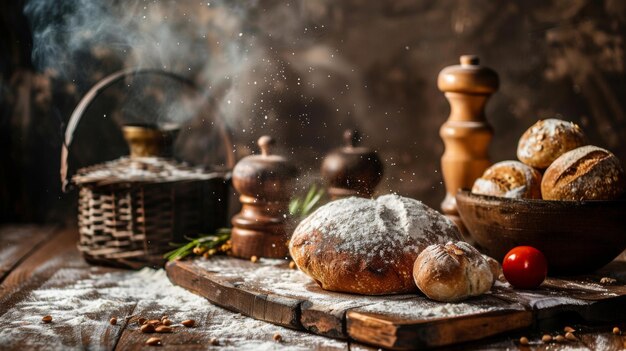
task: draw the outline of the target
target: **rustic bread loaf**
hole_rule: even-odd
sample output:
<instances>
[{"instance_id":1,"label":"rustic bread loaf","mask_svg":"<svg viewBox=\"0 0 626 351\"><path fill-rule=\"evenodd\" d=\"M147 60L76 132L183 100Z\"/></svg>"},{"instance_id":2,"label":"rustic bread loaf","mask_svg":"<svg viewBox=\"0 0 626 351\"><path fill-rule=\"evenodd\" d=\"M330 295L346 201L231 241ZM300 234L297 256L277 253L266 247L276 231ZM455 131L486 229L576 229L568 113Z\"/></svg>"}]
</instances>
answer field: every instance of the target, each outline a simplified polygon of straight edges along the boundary
<instances>
[{"instance_id":1,"label":"rustic bread loaf","mask_svg":"<svg viewBox=\"0 0 626 351\"><path fill-rule=\"evenodd\" d=\"M564 153L571 150L587 144L585 135L578 125L574 123L556 119L547 119L539 121L532 126L523 134L518 143L517 156L519 160L528 165L541 170L545 169L556 159Z\"/></svg>"},{"instance_id":2,"label":"rustic bread loaf","mask_svg":"<svg viewBox=\"0 0 626 351\"><path fill-rule=\"evenodd\" d=\"M528 198L541 199L541 174L533 168L525 164L518 161L503 161L493 165L485 171L481 177L476 180L472 188L472 192L477 194L506 197L509 198Z\"/></svg>"},{"instance_id":3,"label":"rustic bread loaf","mask_svg":"<svg viewBox=\"0 0 626 351\"><path fill-rule=\"evenodd\" d=\"M587 200L609 200L619 198L626 189L626 176L619 160L610 151L594 146L584 146L565 153L553 162L544 174L541 186L544 200L568 200L572 201Z\"/></svg>"},{"instance_id":4,"label":"rustic bread loaf","mask_svg":"<svg viewBox=\"0 0 626 351\"><path fill-rule=\"evenodd\" d=\"M412 278L413 264L419 253L427 246L436 243L444 243L450 240L458 240L459 234L454 224L444 216L416 200L395 195L384 195L375 200L354 197L333 201L323 206L301 222L295 230L289 245L290 254L299 268L315 280L323 289L335 291L373 295L411 292L417 290Z\"/></svg>"},{"instance_id":5,"label":"rustic bread loaf","mask_svg":"<svg viewBox=\"0 0 626 351\"><path fill-rule=\"evenodd\" d=\"M430 298L437 301L448 302L460 301L469 297L483 294L490 290L496 278L492 270L491 263L484 256L468 243L464 242L449 242L444 245L438 244L429 246L420 253L414 264L413 276L416 284L423 293Z\"/></svg>"}]
</instances>

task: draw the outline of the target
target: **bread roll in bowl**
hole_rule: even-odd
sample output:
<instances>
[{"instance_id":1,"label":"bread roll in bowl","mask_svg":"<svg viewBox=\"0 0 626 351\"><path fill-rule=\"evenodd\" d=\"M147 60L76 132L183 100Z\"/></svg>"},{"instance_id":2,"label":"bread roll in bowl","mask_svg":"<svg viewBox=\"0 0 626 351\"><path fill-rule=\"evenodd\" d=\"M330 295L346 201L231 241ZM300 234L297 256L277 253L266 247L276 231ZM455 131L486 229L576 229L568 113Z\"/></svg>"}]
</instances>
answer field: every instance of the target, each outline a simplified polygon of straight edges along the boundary
<instances>
[{"instance_id":1,"label":"bread roll in bowl","mask_svg":"<svg viewBox=\"0 0 626 351\"><path fill-rule=\"evenodd\" d=\"M533 168L525 164L518 161L503 161L493 165L485 171L481 177L476 180L472 188L472 192L476 194L496 196L511 198L518 198L541 199L541 174Z\"/></svg>"},{"instance_id":2,"label":"bread roll in bowl","mask_svg":"<svg viewBox=\"0 0 626 351\"><path fill-rule=\"evenodd\" d=\"M444 245L440 244L431 245L421 252L415 262L413 274L416 285L426 296L434 300L444 302L453 302L462 300L472 296L477 296L485 293L490 290L497 277L497 273L499 266L494 260L486 258L472 246L465 242L460 241L455 243L449 242Z\"/></svg>"},{"instance_id":3,"label":"bread roll in bowl","mask_svg":"<svg viewBox=\"0 0 626 351\"><path fill-rule=\"evenodd\" d=\"M551 163L564 153L571 150L587 144L586 138L580 127L574 123L557 119L547 119L539 121L532 126L523 134L518 143L517 156L520 161L532 167L543 170L550 166Z\"/></svg>"},{"instance_id":4,"label":"bread roll in bowl","mask_svg":"<svg viewBox=\"0 0 626 351\"><path fill-rule=\"evenodd\" d=\"M610 200L619 198L626 191L626 177L619 159L609 151L595 146L584 146L565 153L551 164L544 174L541 186L544 200L567 200L571 201L592 200Z\"/></svg>"},{"instance_id":5,"label":"bread roll in bowl","mask_svg":"<svg viewBox=\"0 0 626 351\"><path fill-rule=\"evenodd\" d=\"M301 270L315 280L324 290L373 295L403 293L418 291L413 280L413 264L419 253L429 245L459 239L459 234L454 224L444 216L416 200L395 195L384 195L375 200L355 197L333 201L321 207L299 224L290 241L289 250L294 261Z\"/></svg>"}]
</instances>

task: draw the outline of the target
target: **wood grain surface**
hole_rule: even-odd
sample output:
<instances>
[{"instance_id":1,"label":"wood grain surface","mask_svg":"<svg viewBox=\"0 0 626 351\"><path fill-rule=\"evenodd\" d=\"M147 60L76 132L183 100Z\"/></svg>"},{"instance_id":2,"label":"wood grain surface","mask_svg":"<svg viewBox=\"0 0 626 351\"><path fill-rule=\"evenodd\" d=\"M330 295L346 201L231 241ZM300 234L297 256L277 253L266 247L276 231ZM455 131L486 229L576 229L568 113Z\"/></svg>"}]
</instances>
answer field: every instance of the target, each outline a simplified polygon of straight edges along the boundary
<instances>
[{"instance_id":1,"label":"wood grain surface","mask_svg":"<svg viewBox=\"0 0 626 351\"><path fill-rule=\"evenodd\" d=\"M14 227L0 227L0 249L10 249L16 235L3 235L17 231L25 238L47 237L40 246L24 254L20 262L10 269L0 286L0 350L128 350L153 349L145 344L147 339L154 336L162 338L162 349L203 350L217 348L223 350L256 349L265 350L350 350L347 341L335 340L258 321L240 314L235 314L208 303L194 294L172 286L162 270L133 271L87 265L76 250L77 231L73 228L58 230L48 227ZM139 317L158 318L168 315L174 322L174 332L166 334L142 334L136 322ZM195 319L196 326L192 328L183 327L180 322L185 319ZM46 313L54 317L51 324L42 324L41 319ZM108 322L115 316L119 322L114 326ZM282 336L280 342L273 340L276 333ZM218 346L212 345L212 338L217 338ZM177 302L181 299L188 303L178 306ZM175 289L175 296L169 295L171 289Z\"/></svg>"},{"instance_id":2,"label":"wood grain surface","mask_svg":"<svg viewBox=\"0 0 626 351\"><path fill-rule=\"evenodd\" d=\"M13 249L16 233L26 238L42 238L41 243L24 252L17 262L11 264L0 284L0 350L125 350L154 349L144 344L148 337L156 336L162 339L164 349L207 350L347 350L370 351L380 349L351 339L343 340L316 335L301 329L305 328L327 334L346 335L346 330L339 327L346 319L340 311L345 308L363 308L362 315L385 307L378 297L368 302L369 297L358 297L332 309L325 303L300 302L299 330L263 322L217 307L198 296L171 284L162 270L133 271L91 266L85 263L76 249L77 232L74 228L59 229L43 226L0 226L0 252ZM453 350L489 350L498 349L521 350L619 350L624 348L625 337L611 334L614 324L605 324L594 328L587 325L575 325L580 342L542 344L540 340L542 333L562 334L563 323L551 328L525 332L531 343L529 347L520 346L518 341L522 332L510 333L446 348ZM167 314L174 322L174 332L169 334L141 334L136 321L139 317L158 318ZM278 295L264 292L251 310L266 318L275 312L261 313L265 295L278 302ZM290 287L283 276L272 280L276 291ZM184 328L179 323L186 318L195 319L196 327ZM234 288L246 285L246 280L230 278ZM52 314L53 323L41 324L43 314ZM262 280L264 272L276 269L270 265L255 278ZM111 316L119 319L115 326L109 324ZM274 334L281 334L282 342L273 341ZM302 301L304 297L286 296L290 300ZM625 271L613 276L623 280L626 276ZM396 301L403 301L407 297L395 296ZM291 317L286 317L285 324L290 324ZM625 331L626 322L618 325ZM339 298L331 294L329 301ZM219 345L211 345L214 337ZM315 316L334 316L327 319Z\"/></svg>"},{"instance_id":3,"label":"wood grain surface","mask_svg":"<svg viewBox=\"0 0 626 351\"><path fill-rule=\"evenodd\" d=\"M261 259L258 263L223 256L205 260L171 262L165 267L171 281L196 293L225 308L276 324L307 330L313 333L330 337L354 340L379 347L394 349L408 349L447 346L489 337L506 332L532 328L557 327L565 322L615 322L626 320L626 286L622 280L615 284L603 285L598 282L602 277L612 275L618 279L626 268L622 262L616 262L597 275L563 278L550 278L537 290L516 290L503 281L497 282L491 293L456 304L437 303L421 295L366 296L336 293L323 290L301 272L289 268L286 260ZM294 318L285 324L284 315Z\"/></svg>"},{"instance_id":4,"label":"wood grain surface","mask_svg":"<svg viewBox=\"0 0 626 351\"><path fill-rule=\"evenodd\" d=\"M33 225L8 225L10 226L0 227L0 238L2 238L0 249L0 282L2 282L7 274L27 256L39 247L44 241L52 239L56 233L54 232L53 227L39 228Z\"/></svg>"}]
</instances>

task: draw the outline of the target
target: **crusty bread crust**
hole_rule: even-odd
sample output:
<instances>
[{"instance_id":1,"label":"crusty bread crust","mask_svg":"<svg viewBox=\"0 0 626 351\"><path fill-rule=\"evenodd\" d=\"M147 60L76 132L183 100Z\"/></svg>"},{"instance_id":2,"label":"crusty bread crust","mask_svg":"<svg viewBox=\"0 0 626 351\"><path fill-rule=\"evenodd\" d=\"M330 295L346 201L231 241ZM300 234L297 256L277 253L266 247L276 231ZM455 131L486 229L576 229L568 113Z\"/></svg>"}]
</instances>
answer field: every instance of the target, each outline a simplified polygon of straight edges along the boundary
<instances>
[{"instance_id":1,"label":"crusty bread crust","mask_svg":"<svg viewBox=\"0 0 626 351\"><path fill-rule=\"evenodd\" d=\"M403 293L418 291L412 276L413 264L418 254L427 246L434 243L444 243L450 240L458 240L459 234L453 223L442 215L418 201L394 195L385 195L376 200L357 198L351 198L334 201L321 207L299 224L291 238L289 247L291 255L298 268L311 277L325 290L372 295Z\"/></svg>"},{"instance_id":2,"label":"crusty bread crust","mask_svg":"<svg viewBox=\"0 0 626 351\"><path fill-rule=\"evenodd\" d=\"M551 163L564 153L571 150L587 144L586 138L580 127L574 123L555 119L547 119L539 121L532 126L523 134L518 143L517 156L520 161L532 167L543 170L549 167Z\"/></svg>"},{"instance_id":3,"label":"crusty bread crust","mask_svg":"<svg viewBox=\"0 0 626 351\"><path fill-rule=\"evenodd\" d=\"M449 242L444 245L438 244L430 246L420 253L415 262L413 271L415 283L424 294L435 301L450 302L459 301L469 297L483 294L490 290L496 278L493 272L497 267L492 267L492 263L469 244L464 242Z\"/></svg>"},{"instance_id":4,"label":"crusty bread crust","mask_svg":"<svg viewBox=\"0 0 626 351\"><path fill-rule=\"evenodd\" d=\"M533 168L525 164L518 161L503 161L493 165L485 171L481 177L476 180L472 188L472 192L477 194L506 197L511 198L522 198L541 199L541 174Z\"/></svg>"},{"instance_id":5,"label":"crusty bread crust","mask_svg":"<svg viewBox=\"0 0 626 351\"><path fill-rule=\"evenodd\" d=\"M560 157L545 171L541 186L544 200L567 200L571 201L590 200L609 200L619 198L626 189L626 176L618 158L607 150L594 146L584 146L565 153Z\"/></svg>"}]
</instances>

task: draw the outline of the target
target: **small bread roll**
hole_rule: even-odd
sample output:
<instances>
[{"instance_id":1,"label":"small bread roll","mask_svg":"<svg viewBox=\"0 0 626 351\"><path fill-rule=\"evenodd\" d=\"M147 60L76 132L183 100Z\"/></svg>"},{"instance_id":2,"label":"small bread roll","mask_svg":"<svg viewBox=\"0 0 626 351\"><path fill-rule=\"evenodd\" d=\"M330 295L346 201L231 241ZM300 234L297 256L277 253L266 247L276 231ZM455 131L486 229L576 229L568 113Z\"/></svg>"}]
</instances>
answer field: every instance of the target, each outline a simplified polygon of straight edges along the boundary
<instances>
[{"instance_id":1,"label":"small bread roll","mask_svg":"<svg viewBox=\"0 0 626 351\"><path fill-rule=\"evenodd\" d=\"M505 197L510 198L526 198L541 199L541 174L536 170L529 166L517 161L503 161L493 165L485 171L481 178L477 179L472 188L473 193L478 194Z\"/></svg>"},{"instance_id":2,"label":"small bread roll","mask_svg":"<svg viewBox=\"0 0 626 351\"><path fill-rule=\"evenodd\" d=\"M420 290L428 297L437 301L448 302L459 301L472 296L478 296L490 290L496 278L492 272L492 268L488 260L470 244L460 241L455 243L449 242L444 245L436 244L428 246L417 258L414 265L413 274L414 281Z\"/></svg>"},{"instance_id":3,"label":"small bread roll","mask_svg":"<svg viewBox=\"0 0 626 351\"><path fill-rule=\"evenodd\" d=\"M619 198L626 189L625 183L626 176L618 158L607 150L594 146L584 146L568 152L559 157L545 172L541 184L543 199L548 200L568 200L572 201L591 200L609 200Z\"/></svg>"},{"instance_id":4,"label":"small bread roll","mask_svg":"<svg viewBox=\"0 0 626 351\"><path fill-rule=\"evenodd\" d=\"M587 144L586 138L580 127L574 123L556 119L547 119L539 121L532 126L523 134L518 143L517 156L520 161L532 167L542 170L546 169L555 160L561 155L566 152Z\"/></svg>"}]
</instances>

